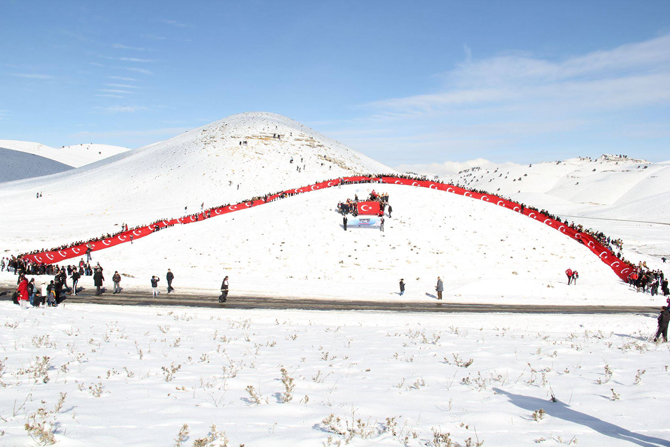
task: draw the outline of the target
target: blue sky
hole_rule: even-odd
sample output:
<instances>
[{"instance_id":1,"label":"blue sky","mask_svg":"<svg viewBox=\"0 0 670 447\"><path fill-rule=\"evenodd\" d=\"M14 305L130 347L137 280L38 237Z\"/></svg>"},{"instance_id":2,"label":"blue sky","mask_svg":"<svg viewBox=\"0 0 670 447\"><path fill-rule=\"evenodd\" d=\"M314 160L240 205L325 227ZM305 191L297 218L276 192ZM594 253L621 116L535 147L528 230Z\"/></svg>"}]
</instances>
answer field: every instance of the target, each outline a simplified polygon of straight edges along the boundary
<instances>
[{"instance_id":1,"label":"blue sky","mask_svg":"<svg viewBox=\"0 0 670 447\"><path fill-rule=\"evenodd\" d=\"M286 115L391 166L469 160L481 157L494 161L533 162L604 153L624 154L656 161L670 160L670 3L666 1L336 1L143 1L0 1L0 139L35 141L54 146L91 142L140 147L239 112L266 111Z\"/></svg>"}]
</instances>

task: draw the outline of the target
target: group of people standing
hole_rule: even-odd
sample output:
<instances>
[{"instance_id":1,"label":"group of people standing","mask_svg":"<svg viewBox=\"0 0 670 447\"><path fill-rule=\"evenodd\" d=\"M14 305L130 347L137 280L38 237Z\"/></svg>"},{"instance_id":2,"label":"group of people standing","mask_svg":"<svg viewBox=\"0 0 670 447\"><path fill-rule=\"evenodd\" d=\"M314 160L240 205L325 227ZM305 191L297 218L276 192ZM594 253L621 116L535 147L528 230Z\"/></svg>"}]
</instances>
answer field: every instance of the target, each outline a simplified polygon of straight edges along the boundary
<instances>
[{"instance_id":1,"label":"group of people standing","mask_svg":"<svg viewBox=\"0 0 670 447\"><path fill-rule=\"evenodd\" d=\"M638 293L649 293L654 296L659 294L659 287L664 297L665 296L670 296L670 291L668 285L668 279L661 270L650 270L646 268L646 264L641 263L628 275L628 282L630 286L635 288Z\"/></svg>"}]
</instances>

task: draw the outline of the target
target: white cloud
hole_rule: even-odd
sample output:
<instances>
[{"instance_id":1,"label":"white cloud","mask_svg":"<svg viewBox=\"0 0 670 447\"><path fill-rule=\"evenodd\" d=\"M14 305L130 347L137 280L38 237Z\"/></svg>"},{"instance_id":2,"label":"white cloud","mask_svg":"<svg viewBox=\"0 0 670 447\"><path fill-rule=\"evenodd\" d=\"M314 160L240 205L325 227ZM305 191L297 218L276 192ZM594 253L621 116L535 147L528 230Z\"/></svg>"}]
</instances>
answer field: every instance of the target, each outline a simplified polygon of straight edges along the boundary
<instances>
[{"instance_id":1,"label":"white cloud","mask_svg":"<svg viewBox=\"0 0 670 447\"><path fill-rule=\"evenodd\" d=\"M175 21L177 20L163 19L159 19L158 21L164 24L165 24L180 28L190 27L190 25L186 23Z\"/></svg>"},{"instance_id":2,"label":"white cloud","mask_svg":"<svg viewBox=\"0 0 670 447\"><path fill-rule=\"evenodd\" d=\"M108 83L104 83L105 86L122 88L131 89L137 89L140 87L131 85L126 84Z\"/></svg>"},{"instance_id":3,"label":"white cloud","mask_svg":"<svg viewBox=\"0 0 670 447\"><path fill-rule=\"evenodd\" d=\"M166 40L167 38L162 36L150 34L142 34L141 37L152 40Z\"/></svg>"},{"instance_id":4,"label":"white cloud","mask_svg":"<svg viewBox=\"0 0 670 447\"><path fill-rule=\"evenodd\" d=\"M153 75L153 72L149 70L140 68L130 67L115 67L113 68L120 69L148 75Z\"/></svg>"},{"instance_id":5,"label":"white cloud","mask_svg":"<svg viewBox=\"0 0 670 447\"><path fill-rule=\"evenodd\" d=\"M136 79L127 77L117 76L108 76L109 79L112 79L124 81L136 82L138 80Z\"/></svg>"},{"instance_id":6,"label":"white cloud","mask_svg":"<svg viewBox=\"0 0 670 447\"><path fill-rule=\"evenodd\" d=\"M148 110L148 107L144 106L120 106L116 106L104 107L96 107L96 110L107 113L133 113L144 110Z\"/></svg>"},{"instance_id":7,"label":"white cloud","mask_svg":"<svg viewBox=\"0 0 670 447\"><path fill-rule=\"evenodd\" d=\"M115 89L99 89L100 92L110 93L123 94L134 94L135 92L125 90Z\"/></svg>"},{"instance_id":8,"label":"white cloud","mask_svg":"<svg viewBox=\"0 0 670 447\"><path fill-rule=\"evenodd\" d=\"M10 75L17 77L29 79L44 80L48 80L55 79L55 77L51 75L43 74L18 73L13 73Z\"/></svg>"},{"instance_id":9,"label":"white cloud","mask_svg":"<svg viewBox=\"0 0 670 447\"><path fill-rule=\"evenodd\" d=\"M113 43L112 48L118 49L122 49L140 51L151 51L146 48L142 47L136 47L128 46L121 44L114 44Z\"/></svg>"},{"instance_id":10,"label":"white cloud","mask_svg":"<svg viewBox=\"0 0 670 447\"><path fill-rule=\"evenodd\" d=\"M128 62L150 63L153 63L157 61L154 59L130 58L132 57L119 57L103 56L99 56L102 58L110 60L118 60Z\"/></svg>"},{"instance_id":11,"label":"white cloud","mask_svg":"<svg viewBox=\"0 0 670 447\"><path fill-rule=\"evenodd\" d=\"M535 108L539 104L549 107L574 107L604 110L644 106L670 102L670 34L644 42L620 46L612 50L595 52L558 62L522 55L507 55L476 61L468 60L444 76L444 90L435 93L383 100L367 104L370 108L381 110L386 114L419 112L423 115L439 110L468 107L482 108L502 104L521 104L529 108ZM471 54L467 46L465 54Z\"/></svg>"}]
</instances>

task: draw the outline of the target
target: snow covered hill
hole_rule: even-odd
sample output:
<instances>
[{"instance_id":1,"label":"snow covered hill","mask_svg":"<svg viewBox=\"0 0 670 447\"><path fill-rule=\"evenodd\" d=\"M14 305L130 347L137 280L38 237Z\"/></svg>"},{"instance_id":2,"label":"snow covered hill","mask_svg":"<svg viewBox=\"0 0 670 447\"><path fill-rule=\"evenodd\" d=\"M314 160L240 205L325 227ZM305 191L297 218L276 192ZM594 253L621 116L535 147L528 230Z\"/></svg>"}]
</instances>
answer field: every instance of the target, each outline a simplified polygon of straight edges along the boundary
<instances>
[{"instance_id":1,"label":"snow covered hill","mask_svg":"<svg viewBox=\"0 0 670 447\"><path fill-rule=\"evenodd\" d=\"M0 164L0 182L4 182L48 175L66 171L73 168L72 167L47 158L28 153L0 148L0 160L3 160Z\"/></svg>"},{"instance_id":2,"label":"snow covered hill","mask_svg":"<svg viewBox=\"0 0 670 447\"><path fill-rule=\"evenodd\" d=\"M479 189L507 196L513 199L542 209L546 209L565 218L583 223L586 227L597 228L616 238L622 238L635 253L644 256L650 256L657 259L663 256L670 257L670 239L667 235L670 222L670 162L655 163L621 156L604 155L596 159L578 158L525 165L507 163L498 165L482 160L481 167L471 167L453 175L439 176L443 180L453 182L469 188ZM439 172L437 166L425 166L419 173L429 175Z\"/></svg>"},{"instance_id":3,"label":"snow covered hill","mask_svg":"<svg viewBox=\"0 0 670 447\"><path fill-rule=\"evenodd\" d=\"M61 172L68 169L76 168L100 161L128 151L131 149L115 146L99 144L83 144L68 146L57 149L38 143L9 140L0 140L0 148L3 161L7 159L15 169L11 170L8 163L0 173L0 182L4 182L46 175Z\"/></svg>"},{"instance_id":4,"label":"snow covered hill","mask_svg":"<svg viewBox=\"0 0 670 447\"><path fill-rule=\"evenodd\" d=\"M146 223L166 217L174 217L219 204L234 203L256 196L309 184L325 179L360 173L389 172L393 170L288 118L268 113L247 113L235 115L160 143L117 155L107 160L45 178L30 179L0 186L0 202L17 210L26 204L51 217L38 226L34 225L32 211L13 216L4 228L2 239L15 241L12 245L23 249L70 242L74 239L90 237L113 231L114 226L125 222L131 225ZM36 202L35 191L43 191L43 197ZM28 231L31 238L23 239ZM62 206L70 202L75 206Z\"/></svg>"},{"instance_id":5,"label":"snow covered hill","mask_svg":"<svg viewBox=\"0 0 670 447\"><path fill-rule=\"evenodd\" d=\"M175 287L182 292L215 293L224 274L230 276L233 291L281 296L302 296L347 299L397 300L397 282L404 277L408 289L403 299L432 300L437 276L444 278L450 299L469 302L570 303L577 304L630 303L630 293L611 270L584 247L552 229L503 208L442 192L405 186L364 184L311 192L240 212L165 230L134 242L94 253L94 261L100 261L110 274L116 270L127 274L124 286L146 288L151 275L162 275L170 267L176 276ZM57 246L118 231L121 222L133 226L209 208L330 179L357 174L394 172L389 168L288 118L268 113L246 113L233 116L167 140L90 165L51 176L0 185L0 203L14 211L11 216L0 216L0 245L13 254ZM368 229L343 230L335 205L348 198L364 197L374 188L389 193L394 211L384 233ZM569 267L582 273L579 287L566 287L563 273ZM537 175L536 182L553 178L548 175ZM554 186L538 187L534 190L551 191ZM43 191L43 197L35 200L35 191ZM653 302L647 295L640 299Z\"/></svg>"}]
</instances>

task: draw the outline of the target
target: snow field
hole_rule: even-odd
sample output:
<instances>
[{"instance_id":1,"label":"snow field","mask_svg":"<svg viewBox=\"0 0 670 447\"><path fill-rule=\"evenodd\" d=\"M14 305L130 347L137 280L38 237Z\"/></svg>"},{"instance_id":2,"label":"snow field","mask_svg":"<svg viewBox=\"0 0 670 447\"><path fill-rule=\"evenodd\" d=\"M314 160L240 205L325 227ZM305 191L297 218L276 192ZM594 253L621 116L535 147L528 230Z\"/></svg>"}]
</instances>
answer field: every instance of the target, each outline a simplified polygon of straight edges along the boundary
<instances>
[{"instance_id":1,"label":"snow field","mask_svg":"<svg viewBox=\"0 0 670 447\"><path fill-rule=\"evenodd\" d=\"M103 306L64 303L61 307L24 310L3 301L0 316L0 378L3 396L0 402L0 445L29 445L32 441L23 424L41 425L62 446L119 445L173 445L185 423L189 432L182 445L192 445L209 434L212 423L230 439L230 445L383 445L436 446L447 437L459 445L517 446L522 445L655 446L670 445L670 430L666 428L664 390L670 375L668 345L650 343L656 324L654 316L467 314L453 315L255 310L251 311ZM553 392L558 402L549 401Z\"/></svg>"},{"instance_id":2,"label":"snow field","mask_svg":"<svg viewBox=\"0 0 670 447\"><path fill-rule=\"evenodd\" d=\"M169 267L174 274L176 292L216 296L224 275L230 276L231 296L241 294L350 300L355 299L383 301L434 302L437 275L445 282L445 301L479 303L525 304L626 305L661 305L663 298L633 292L604 264L583 246L548 227L511 211L490 204L443 192L395 185L360 184L307 193L238 212L183 226L174 226L136 241L93 253L93 263L99 262L105 269L107 289L112 289L111 277L115 270L131 276L122 279L122 287L150 292L149 280L154 274L161 278L161 290L166 287L164 275ZM367 195L373 188L380 192L389 192L393 218L386 218L386 231L364 228L343 231L341 217L334 209L339 200ZM581 272L577 286L567 286L564 272L568 267ZM399 297L398 282L403 277L407 286L404 297ZM93 287L91 276L79 281L86 288ZM1 276L8 285L14 278L12 274Z\"/></svg>"}]
</instances>

